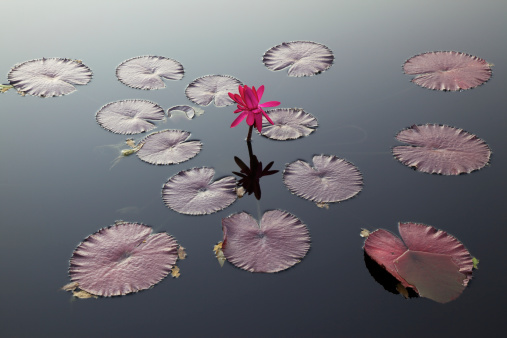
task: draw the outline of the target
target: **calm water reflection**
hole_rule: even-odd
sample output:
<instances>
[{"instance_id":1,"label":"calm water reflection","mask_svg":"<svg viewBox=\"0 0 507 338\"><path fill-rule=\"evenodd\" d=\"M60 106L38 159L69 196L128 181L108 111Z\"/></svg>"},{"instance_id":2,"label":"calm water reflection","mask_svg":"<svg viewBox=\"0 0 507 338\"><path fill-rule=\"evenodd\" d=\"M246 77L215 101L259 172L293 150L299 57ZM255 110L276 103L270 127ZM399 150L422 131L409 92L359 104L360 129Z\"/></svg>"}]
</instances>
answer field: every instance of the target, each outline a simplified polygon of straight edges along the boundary
<instances>
[{"instance_id":1,"label":"calm water reflection","mask_svg":"<svg viewBox=\"0 0 507 338\"><path fill-rule=\"evenodd\" d=\"M260 1L247 4L229 1L158 2L90 1L77 4L59 0L49 2L3 2L4 28L1 34L3 49L0 64L5 75L15 63L42 57L80 58L94 72L92 82L67 97L41 99L8 92L0 97L2 120L0 127L1 239L1 337L180 336L273 337L288 336L494 336L502 328L505 299L503 292L506 226L506 113L505 39L507 2L492 0L483 2L461 1L459 9L453 1L400 2ZM264 100L279 100L284 108L300 107L317 118L320 126L307 138L279 143L253 134L253 153L263 162L275 161L271 169L280 171L261 179L262 199L247 195L219 213L205 216L183 216L163 206L160 186L176 173L193 167L212 166L220 178L238 170L235 155L247 163L246 126L230 129L235 107L204 107L205 113L194 120L169 119L156 129L183 129L204 144L201 153L190 161L172 166L151 166L131 156L110 168L118 153L103 146L124 143L125 137L104 131L95 121L95 113L106 103L124 99L148 99L166 108L189 103L183 90L193 80L207 74L229 74L250 85L266 85ZM149 224L156 232L167 231L187 249L188 258L180 264L181 278L165 280L152 289L131 296L109 299L74 301L57 289L68 282L67 272L70 255L81 239L118 219ZM395 230L398 221L422 222L441 228L458 237L481 262L471 284L456 301L443 305L424 299L405 299L384 290L371 276L364 264L360 228ZM243 210L257 217L270 208L290 211L308 225L313 245L306 258L293 268L278 274L250 274L227 263L221 269L211 249L222 237L221 218ZM398 130L420 123L440 123L459 127L485 140L493 150L491 165L470 175L447 177L418 173L397 162L390 153ZM336 155L355 164L364 176L364 190L355 198L323 209L288 192L281 179L285 164L300 159L308 161L316 154ZM413 55L430 50L454 50L470 53L495 64L492 81L476 89L460 93L430 92L411 83L401 70L402 62ZM310 78L289 78L285 71L271 72L264 67L260 57L272 46L292 40L312 40L326 45L335 53L335 63L328 71ZM124 59L149 54L175 58L185 67L185 77L158 91L142 91L129 88L117 81L114 70Z\"/></svg>"}]
</instances>

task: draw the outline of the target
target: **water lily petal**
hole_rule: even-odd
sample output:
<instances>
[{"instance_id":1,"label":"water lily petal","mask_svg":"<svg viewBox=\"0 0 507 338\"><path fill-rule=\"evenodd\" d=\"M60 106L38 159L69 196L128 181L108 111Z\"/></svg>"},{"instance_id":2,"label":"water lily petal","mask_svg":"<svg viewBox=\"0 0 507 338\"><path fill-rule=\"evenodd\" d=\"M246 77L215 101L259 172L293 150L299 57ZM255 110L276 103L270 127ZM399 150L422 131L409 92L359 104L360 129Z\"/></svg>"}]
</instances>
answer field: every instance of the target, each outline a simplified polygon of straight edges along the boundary
<instances>
[{"instance_id":1,"label":"water lily petal","mask_svg":"<svg viewBox=\"0 0 507 338\"><path fill-rule=\"evenodd\" d=\"M252 89L247 86L244 87L246 87L244 90L244 100L247 105L247 106L249 109L253 109L257 108L258 102L256 97L252 90Z\"/></svg>"},{"instance_id":2,"label":"water lily petal","mask_svg":"<svg viewBox=\"0 0 507 338\"><path fill-rule=\"evenodd\" d=\"M279 101L269 101L258 105L260 107L275 107L281 104L280 103Z\"/></svg>"},{"instance_id":3,"label":"water lily petal","mask_svg":"<svg viewBox=\"0 0 507 338\"><path fill-rule=\"evenodd\" d=\"M255 121L256 127L260 134L262 130L262 116L259 112L259 114L255 114L254 117L255 117Z\"/></svg>"},{"instance_id":4,"label":"water lily petal","mask_svg":"<svg viewBox=\"0 0 507 338\"><path fill-rule=\"evenodd\" d=\"M261 101L264 91L264 85L261 85L257 90L257 95L259 102Z\"/></svg>"},{"instance_id":5,"label":"water lily petal","mask_svg":"<svg viewBox=\"0 0 507 338\"><path fill-rule=\"evenodd\" d=\"M248 111L247 123L249 126L253 125L255 120L254 115L255 114L251 111Z\"/></svg>"},{"instance_id":6,"label":"water lily petal","mask_svg":"<svg viewBox=\"0 0 507 338\"><path fill-rule=\"evenodd\" d=\"M245 111L243 112L235 119L231 125L231 129L232 128L236 126L240 123L241 123L248 113L248 112Z\"/></svg>"},{"instance_id":7,"label":"water lily petal","mask_svg":"<svg viewBox=\"0 0 507 338\"><path fill-rule=\"evenodd\" d=\"M262 113L266 119L267 119L270 124L274 125L274 123L271 119L266 113L263 109L262 112Z\"/></svg>"}]
</instances>

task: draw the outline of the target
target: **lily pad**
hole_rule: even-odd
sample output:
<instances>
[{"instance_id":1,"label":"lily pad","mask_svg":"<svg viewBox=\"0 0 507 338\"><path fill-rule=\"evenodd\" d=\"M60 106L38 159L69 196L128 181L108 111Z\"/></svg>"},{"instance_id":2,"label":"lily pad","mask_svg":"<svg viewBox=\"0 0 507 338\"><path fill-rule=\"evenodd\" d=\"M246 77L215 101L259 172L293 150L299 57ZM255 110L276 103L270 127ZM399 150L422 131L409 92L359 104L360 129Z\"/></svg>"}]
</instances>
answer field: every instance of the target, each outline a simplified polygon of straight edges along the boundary
<instances>
[{"instance_id":1,"label":"lily pad","mask_svg":"<svg viewBox=\"0 0 507 338\"><path fill-rule=\"evenodd\" d=\"M237 199L236 190L236 179L232 176L225 177L214 182L212 181L215 174L215 169L203 167L201 168L195 168L180 172L171 177L164 185L162 189L162 198L167 207L180 213L192 215L201 215L214 213L227 207Z\"/></svg>"},{"instance_id":2,"label":"lily pad","mask_svg":"<svg viewBox=\"0 0 507 338\"><path fill-rule=\"evenodd\" d=\"M8 74L8 79L11 85L21 93L26 94L43 97L51 97L69 94L77 90L73 85L85 85L91 80L92 76L91 70L79 60L74 60L63 58L43 58L24 62L13 67Z\"/></svg>"},{"instance_id":3,"label":"lily pad","mask_svg":"<svg viewBox=\"0 0 507 338\"><path fill-rule=\"evenodd\" d=\"M307 253L310 247L310 236L307 227L295 216L285 211L279 210L266 211L259 224L252 216L244 212L234 214L221 220L224 234L222 248L223 253L229 262L242 269L253 272L273 273L287 269L300 262Z\"/></svg>"},{"instance_id":4,"label":"lily pad","mask_svg":"<svg viewBox=\"0 0 507 338\"><path fill-rule=\"evenodd\" d=\"M403 241L388 231L381 229L372 232L367 238L364 245L365 252L374 260L383 267L406 287L412 288L421 296L443 303L450 301L458 297L464 289L472 277L473 262L472 257L463 244L454 237L443 231L427 225L414 223L399 223L399 231Z\"/></svg>"},{"instance_id":5,"label":"lily pad","mask_svg":"<svg viewBox=\"0 0 507 338\"><path fill-rule=\"evenodd\" d=\"M172 107L167 110L167 113L168 117L171 117L171 113L176 112L183 112L188 119L192 119L197 115L202 115L205 111L199 108L195 108L187 105L178 105Z\"/></svg>"},{"instance_id":6,"label":"lily pad","mask_svg":"<svg viewBox=\"0 0 507 338\"><path fill-rule=\"evenodd\" d=\"M168 275L176 262L178 257L178 245L175 239L166 233L152 234L152 229L146 225L135 223L119 222L110 227L102 229L86 238L75 250L70 261L69 273L72 281L77 282L79 288L93 295L108 297L128 294L150 288L159 282Z\"/></svg>"},{"instance_id":7,"label":"lily pad","mask_svg":"<svg viewBox=\"0 0 507 338\"><path fill-rule=\"evenodd\" d=\"M165 88L166 86L163 79L174 80L179 80L183 78L184 74L183 66L177 61L169 58L157 56L139 56L124 61L116 68L116 75L119 81L128 86L137 89L152 90Z\"/></svg>"},{"instance_id":8,"label":"lily pad","mask_svg":"<svg viewBox=\"0 0 507 338\"><path fill-rule=\"evenodd\" d=\"M417 55L407 60L403 67L405 74L417 76L411 80L418 85L432 90L449 91L455 91L471 89L483 84L491 78L492 73L490 64L482 59L468 54L452 51L439 51L435 52L430 52Z\"/></svg>"},{"instance_id":9,"label":"lily pad","mask_svg":"<svg viewBox=\"0 0 507 338\"><path fill-rule=\"evenodd\" d=\"M293 108L278 108L276 109L267 110L266 112L273 122L273 125L267 121L263 121L262 135L271 139L278 140L289 140L307 136L313 132L318 125L317 120L313 115L306 113L303 109Z\"/></svg>"},{"instance_id":10,"label":"lily pad","mask_svg":"<svg viewBox=\"0 0 507 338\"><path fill-rule=\"evenodd\" d=\"M334 59L333 52L326 46L315 42L307 41L295 41L291 42L285 42L269 49L263 56L263 61L266 67L274 72L289 67L287 75L295 77L310 76L318 74L328 69L332 66Z\"/></svg>"},{"instance_id":11,"label":"lily pad","mask_svg":"<svg viewBox=\"0 0 507 338\"><path fill-rule=\"evenodd\" d=\"M142 160L151 164L161 165L176 164L186 161L194 157L201 151L202 143L198 141L190 141L184 142L190 137L190 133L182 130L164 130L148 135L145 139L141 141L141 146L136 155Z\"/></svg>"},{"instance_id":12,"label":"lily pad","mask_svg":"<svg viewBox=\"0 0 507 338\"><path fill-rule=\"evenodd\" d=\"M346 200L358 194L362 189L363 183L362 176L357 167L350 163L333 155L317 155L313 157L314 167L302 160L298 160L287 165L284 171L283 178L285 184L291 192L303 198L319 203L323 203L338 202Z\"/></svg>"},{"instance_id":13,"label":"lily pad","mask_svg":"<svg viewBox=\"0 0 507 338\"><path fill-rule=\"evenodd\" d=\"M238 86L243 84L239 80L233 77L224 75L209 75L195 79L187 86L185 93L188 99L197 104L203 106L208 106L214 99L215 106L220 107L231 105L234 101L228 95L229 92L238 93Z\"/></svg>"},{"instance_id":14,"label":"lily pad","mask_svg":"<svg viewBox=\"0 0 507 338\"><path fill-rule=\"evenodd\" d=\"M112 102L105 105L96 113L96 119L100 126L109 131L120 134L136 134L149 131L155 128L155 125L147 120L160 120L164 119L165 115L164 109L155 103L145 100L122 100L120 101Z\"/></svg>"},{"instance_id":15,"label":"lily pad","mask_svg":"<svg viewBox=\"0 0 507 338\"><path fill-rule=\"evenodd\" d=\"M408 146L397 146L393 148L393 155L402 163L419 171L429 173L435 173L445 175L458 175L464 173L468 173L482 168L490 161L491 151L487 144L481 139L460 129L442 125L432 124L414 125L407 129L401 131L396 137L400 142L411 144Z\"/></svg>"}]
</instances>

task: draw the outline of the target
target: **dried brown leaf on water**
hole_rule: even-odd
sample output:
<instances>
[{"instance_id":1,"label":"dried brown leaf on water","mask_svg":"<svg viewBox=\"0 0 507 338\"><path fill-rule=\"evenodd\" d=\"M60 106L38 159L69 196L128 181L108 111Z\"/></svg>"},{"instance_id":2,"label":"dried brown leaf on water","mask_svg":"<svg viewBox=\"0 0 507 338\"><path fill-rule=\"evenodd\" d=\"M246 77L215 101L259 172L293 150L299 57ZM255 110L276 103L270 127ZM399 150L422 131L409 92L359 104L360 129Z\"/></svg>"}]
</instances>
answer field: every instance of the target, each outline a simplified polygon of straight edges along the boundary
<instances>
[{"instance_id":1,"label":"dried brown leaf on water","mask_svg":"<svg viewBox=\"0 0 507 338\"><path fill-rule=\"evenodd\" d=\"M97 299L99 297L83 290L78 290L80 291L73 291L73 296L80 299L84 299L93 298Z\"/></svg>"},{"instance_id":2,"label":"dried brown leaf on water","mask_svg":"<svg viewBox=\"0 0 507 338\"><path fill-rule=\"evenodd\" d=\"M180 276L180 272L179 272L180 270L178 266L174 266L171 270L171 276L175 278L179 278Z\"/></svg>"},{"instance_id":3,"label":"dried brown leaf on water","mask_svg":"<svg viewBox=\"0 0 507 338\"><path fill-rule=\"evenodd\" d=\"M181 260L185 259L187 255L187 254L184 247L180 246L179 245L178 252L178 258Z\"/></svg>"},{"instance_id":4,"label":"dried brown leaf on water","mask_svg":"<svg viewBox=\"0 0 507 338\"><path fill-rule=\"evenodd\" d=\"M222 248L223 243L222 241L220 242L214 246L213 250L219 263L222 268L224 264L226 260L226 259L223 253Z\"/></svg>"},{"instance_id":5,"label":"dried brown leaf on water","mask_svg":"<svg viewBox=\"0 0 507 338\"><path fill-rule=\"evenodd\" d=\"M77 287L78 289L78 283L76 282L72 282L70 283L69 283L65 285L61 288L61 290L68 291L74 291Z\"/></svg>"}]
</instances>

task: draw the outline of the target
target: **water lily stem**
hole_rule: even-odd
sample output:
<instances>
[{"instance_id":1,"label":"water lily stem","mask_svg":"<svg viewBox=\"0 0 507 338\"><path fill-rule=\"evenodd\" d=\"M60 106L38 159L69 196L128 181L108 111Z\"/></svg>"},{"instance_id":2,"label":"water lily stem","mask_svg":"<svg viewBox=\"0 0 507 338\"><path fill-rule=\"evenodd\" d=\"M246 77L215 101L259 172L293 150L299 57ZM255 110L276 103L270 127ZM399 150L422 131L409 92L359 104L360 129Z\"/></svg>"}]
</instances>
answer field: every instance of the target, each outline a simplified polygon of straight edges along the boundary
<instances>
[{"instance_id":1,"label":"water lily stem","mask_svg":"<svg viewBox=\"0 0 507 338\"><path fill-rule=\"evenodd\" d=\"M253 123L250 127L249 125L249 129L246 141L249 142L251 141L252 131L254 126Z\"/></svg>"}]
</instances>

